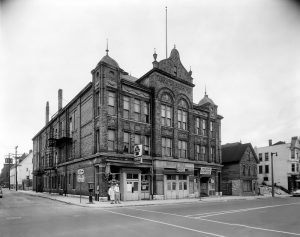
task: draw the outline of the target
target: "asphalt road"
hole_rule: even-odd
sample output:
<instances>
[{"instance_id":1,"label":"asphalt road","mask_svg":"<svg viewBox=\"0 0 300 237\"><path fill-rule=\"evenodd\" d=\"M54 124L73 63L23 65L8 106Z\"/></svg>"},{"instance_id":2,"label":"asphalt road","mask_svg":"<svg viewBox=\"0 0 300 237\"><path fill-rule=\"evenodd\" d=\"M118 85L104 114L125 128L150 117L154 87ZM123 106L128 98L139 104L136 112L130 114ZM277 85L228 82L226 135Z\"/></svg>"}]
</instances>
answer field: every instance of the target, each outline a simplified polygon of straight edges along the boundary
<instances>
[{"instance_id":1,"label":"asphalt road","mask_svg":"<svg viewBox=\"0 0 300 237\"><path fill-rule=\"evenodd\" d=\"M39 197L32 196L19 192L4 190L4 199L0 199L0 237L31 237L40 236L47 237L66 236L75 237L79 236L88 237L111 237L115 236L122 237L161 236L165 237L200 236L237 236L241 237L254 236L273 236L300 236L300 198L274 198L251 200L237 200L214 202L199 202L162 205L105 208L89 208L76 206Z\"/></svg>"}]
</instances>

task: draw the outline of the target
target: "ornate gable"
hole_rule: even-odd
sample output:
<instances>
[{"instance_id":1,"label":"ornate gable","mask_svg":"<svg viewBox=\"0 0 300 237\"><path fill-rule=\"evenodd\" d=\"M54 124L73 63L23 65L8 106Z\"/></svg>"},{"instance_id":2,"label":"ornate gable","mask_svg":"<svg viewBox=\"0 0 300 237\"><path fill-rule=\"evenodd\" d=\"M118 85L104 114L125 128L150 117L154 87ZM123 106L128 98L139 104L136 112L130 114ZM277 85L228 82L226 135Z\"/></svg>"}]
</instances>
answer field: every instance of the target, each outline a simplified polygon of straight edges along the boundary
<instances>
[{"instance_id":1,"label":"ornate gable","mask_svg":"<svg viewBox=\"0 0 300 237\"><path fill-rule=\"evenodd\" d=\"M169 58L162 60L161 61L157 63L157 68L162 70L170 74L179 79L189 82L189 83L193 83L193 78L191 77L192 73L191 71L189 72L185 69L180 60L180 58L178 50L174 47L171 52Z\"/></svg>"}]
</instances>

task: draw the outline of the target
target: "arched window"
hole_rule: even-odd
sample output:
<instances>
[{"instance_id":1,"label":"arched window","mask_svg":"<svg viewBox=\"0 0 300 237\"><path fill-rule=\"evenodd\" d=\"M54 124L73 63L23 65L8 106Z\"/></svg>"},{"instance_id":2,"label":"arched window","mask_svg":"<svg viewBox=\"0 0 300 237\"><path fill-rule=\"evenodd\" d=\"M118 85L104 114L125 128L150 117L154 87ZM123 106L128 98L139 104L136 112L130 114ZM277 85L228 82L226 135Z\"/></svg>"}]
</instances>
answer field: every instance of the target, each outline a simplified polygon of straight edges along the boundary
<instances>
[{"instance_id":1,"label":"arched window","mask_svg":"<svg viewBox=\"0 0 300 237\"><path fill-rule=\"evenodd\" d=\"M171 127L172 125L173 117L172 100L170 96L166 93L162 95L161 100L161 125L163 126L167 126Z\"/></svg>"},{"instance_id":2,"label":"arched window","mask_svg":"<svg viewBox=\"0 0 300 237\"><path fill-rule=\"evenodd\" d=\"M178 108L178 128L181 129L187 130L187 126L188 112L188 106L186 101L182 99L179 101Z\"/></svg>"}]
</instances>

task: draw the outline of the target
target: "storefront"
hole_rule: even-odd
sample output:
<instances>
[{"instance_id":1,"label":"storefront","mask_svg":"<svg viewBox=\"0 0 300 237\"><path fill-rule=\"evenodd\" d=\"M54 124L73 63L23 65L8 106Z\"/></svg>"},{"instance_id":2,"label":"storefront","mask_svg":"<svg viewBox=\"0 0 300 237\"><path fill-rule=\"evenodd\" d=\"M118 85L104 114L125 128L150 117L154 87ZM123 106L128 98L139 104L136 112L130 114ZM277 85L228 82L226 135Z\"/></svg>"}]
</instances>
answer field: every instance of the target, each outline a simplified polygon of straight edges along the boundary
<instances>
[{"instance_id":1,"label":"storefront","mask_svg":"<svg viewBox=\"0 0 300 237\"><path fill-rule=\"evenodd\" d=\"M150 199L151 195L150 196L151 190L151 172L150 174L151 169L148 165L130 164L122 164L115 162L108 162L104 167L102 172L96 172L96 182L99 187L107 191L110 185L118 183L120 187L120 197L122 201ZM135 166L143 166L141 167L133 167ZM104 177L102 179L99 177Z\"/></svg>"}]
</instances>

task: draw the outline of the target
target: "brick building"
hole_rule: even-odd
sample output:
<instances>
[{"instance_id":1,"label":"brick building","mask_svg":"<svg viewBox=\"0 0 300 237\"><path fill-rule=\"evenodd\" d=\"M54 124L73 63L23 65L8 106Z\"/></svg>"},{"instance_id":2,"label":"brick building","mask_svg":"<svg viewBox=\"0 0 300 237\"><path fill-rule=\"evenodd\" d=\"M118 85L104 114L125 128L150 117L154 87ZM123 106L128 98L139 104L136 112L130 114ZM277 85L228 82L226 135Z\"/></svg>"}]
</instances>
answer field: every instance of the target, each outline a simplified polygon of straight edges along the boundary
<instances>
[{"instance_id":1,"label":"brick building","mask_svg":"<svg viewBox=\"0 0 300 237\"><path fill-rule=\"evenodd\" d=\"M237 142L238 143L233 143L222 145L222 164L224 165L222 169L222 188L223 194L228 195L250 195L256 194L257 190L257 165L259 162L251 143L244 144Z\"/></svg>"},{"instance_id":2,"label":"brick building","mask_svg":"<svg viewBox=\"0 0 300 237\"><path fill-rule=\"evenodd\" d=\"M222 117L217 114L217 107L206 93L203 99L197 104L193 103L193 83L192 72L185 69L180 61L179 52L174 48L171 52L170 57L156 62L157 54L153 54L154 59L152 69L139 79L129 75L107 53L92 71L92 81L64 107L62 107L62 91L59 89L58 102L58 112L49 120L49 104L46 105L46 125L33 137L34 184L33 189L37 191L62 192L74 194L79 194L79 184L77 180L77 169L84 169L85 181L82 185L83 193L87 194L89 182L95 183L95 191L100 193L100 197L106 198L108 187L111 182L119 182L122 200L159 199L194 197L199 196L199 190L205 195L213 195L220 190L221 154L220 138L221 122ZM133 146L142 144L143 155L141 161L133 157Z\"/></svg>"}]
</instances>

